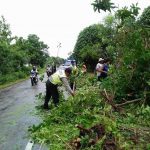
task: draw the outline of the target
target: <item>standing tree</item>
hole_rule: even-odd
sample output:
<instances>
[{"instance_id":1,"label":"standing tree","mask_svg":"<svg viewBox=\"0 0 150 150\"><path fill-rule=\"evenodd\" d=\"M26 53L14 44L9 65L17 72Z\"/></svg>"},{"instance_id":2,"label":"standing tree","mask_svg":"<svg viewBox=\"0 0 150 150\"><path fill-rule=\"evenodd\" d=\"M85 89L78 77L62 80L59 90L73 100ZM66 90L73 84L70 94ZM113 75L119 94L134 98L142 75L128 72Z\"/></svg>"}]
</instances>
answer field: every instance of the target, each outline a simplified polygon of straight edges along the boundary
<instances>
[{"instance_id":1,"label":"standing tree","mask_svg":"<svg viewBox=\"0 0 150 150\"><path fill-rule=\"evenodd\" d=\"M48 50L47 52L48 46L45 44L43 43L45 42L39 41L39 37L37 35L31 34L30 36L29 34L27 41L28 53L30 61L29 62L34 65L38 65L42 67L43 67L43 66L46 61L47 56L48 58Z\"/></svg>"},{"instance_id":2,"label":"standing tree","mask_svg":"<svg viewBox=\"0 0 150 150\"><path fill-rule=\"evenodd\" d=\"M10 28L8 23L7 25L5 18L2 15L0 22L0 64L1 62L0 69L0 74L2 74L2 75L7 73L8 72L13 70L12 65L13 64L12 61L14 61L10 58L12 58L12 54L10 52L10 44L12 40Z\"/></svg>"}]
</instances>

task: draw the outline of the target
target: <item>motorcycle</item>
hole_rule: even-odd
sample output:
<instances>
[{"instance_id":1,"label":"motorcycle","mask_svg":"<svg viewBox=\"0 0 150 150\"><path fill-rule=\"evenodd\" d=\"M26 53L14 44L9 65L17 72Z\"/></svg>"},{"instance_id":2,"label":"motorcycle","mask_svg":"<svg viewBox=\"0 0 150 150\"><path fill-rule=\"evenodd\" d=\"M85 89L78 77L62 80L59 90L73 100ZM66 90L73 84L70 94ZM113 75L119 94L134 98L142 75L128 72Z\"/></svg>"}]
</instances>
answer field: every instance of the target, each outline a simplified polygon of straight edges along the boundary
<instances>
[{"instance_id":1,"label":"motorcycle","mask_svg":"<svg viewBox=\"0 0 150 150\"><path fill-rule=\"evenodd\" d=\"M30 77L31 81L31 84L32 86L37 84L38 80L37 76L34 74L33 73Z\"/></svg>"}]
</instances>

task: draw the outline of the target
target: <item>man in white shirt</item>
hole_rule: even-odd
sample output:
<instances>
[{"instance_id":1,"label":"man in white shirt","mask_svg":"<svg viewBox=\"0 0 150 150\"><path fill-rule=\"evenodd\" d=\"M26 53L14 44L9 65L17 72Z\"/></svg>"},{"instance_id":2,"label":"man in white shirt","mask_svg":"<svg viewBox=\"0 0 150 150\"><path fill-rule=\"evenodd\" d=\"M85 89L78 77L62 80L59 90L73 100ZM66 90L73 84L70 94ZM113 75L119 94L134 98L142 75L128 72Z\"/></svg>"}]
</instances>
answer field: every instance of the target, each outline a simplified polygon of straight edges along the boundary
<instances>
[{"instance_id":1,"label":"man in white shirt","mask_svg":"<svg viewBox=\"0 0 150 150\"><path fill-rule=\"evenodd\" d=\"M103 65L104 59L103 58L99 58L99 60L96 66L96 70L97 76L98 81L100 81L100 77L101 73L103 70Z\"/></svg>"}]
</instances>

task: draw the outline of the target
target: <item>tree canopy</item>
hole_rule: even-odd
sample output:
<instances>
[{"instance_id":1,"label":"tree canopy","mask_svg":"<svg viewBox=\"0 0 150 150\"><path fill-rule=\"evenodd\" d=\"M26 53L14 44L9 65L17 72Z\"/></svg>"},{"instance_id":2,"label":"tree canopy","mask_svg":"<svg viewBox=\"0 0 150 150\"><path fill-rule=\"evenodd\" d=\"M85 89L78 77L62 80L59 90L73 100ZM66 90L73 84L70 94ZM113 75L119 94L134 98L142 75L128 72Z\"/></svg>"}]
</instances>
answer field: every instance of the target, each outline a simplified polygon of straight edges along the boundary
<instances>
[{"instance_id":1,"label":"tree canopy","mask_svg":"<svg viewBox=\"0 0 150 150\"><path fill-rule=\"evenodd\" d=\"M140 17L138 19L137 17L139 9L140 9L137 4L133 5L133 3L129 8L127 7L117 10L114 16L107 16L105 19L103 24L98 24L87 27L80 32L76 43L74 49L74 56L80 61L86 63L88 68L92 68L94 69L99 57L107 58L108 56L112 61L112 72L110 77L103 83L105 89L106 87L113 93L115 93L116 100L120 101L124 98L129 99L135 99L140 97L144 98L147 103L149 103L148 99L149 95L148 93L149 87L149 71L150 65L149 67L150 53L149 28L147 28L149 25L149 19L150 15L149 11L149 7L145 9ZM128 97L128 93L132 93L132 96Z\"/></svg>"},{"instance_id":2,"label":"tree canopy","mask_svg":"<svg viewBox=\"0 0 150 150\"><path fill-rule=\"evenodd\" d=\"M104 27L104 25L100 24L95 24L88 27L87 27L82 31L79 34L76 44L75 44L73 56L80 62L84 62L90 67L88 68L93 68L96 63L97 62L99 57L102 57L107 56L106 45L107 47L108 41L106 37L112 36L111 35L111 29L109 28Z\"/></svg>"},{"instance_id":3,"label":"tree canopy","mask_svg":"<svg viewBox=\"0 0 150 150\"><path fill-rule=\"evenodd\" d=\"M32 65L34 65L42 67L46 64L47 58L49 57L48 52L48 45L46 44L42 41L40 41L40 39L37 35L33 34L29 34L26 40L22 37L12 36L11 29L10 31L10 26L6 21L4 17L2 16L0 19L0 64L1 62L0 69L0 85L8 82L14 81L21 78L25 78L28 74L29 76L29 69L30 71Z\"/></svg>"},{"instance_id":4,"label":"tree canopy","mask_svg":"<svg viewBox=\"0 0 150 150\"><path fill-rule=\"evenodd\" d=\"M144 25L145 25L150 28L150 6L146 8L145 8L140 18L140 22Z\"/></svg>"}]
</instances>

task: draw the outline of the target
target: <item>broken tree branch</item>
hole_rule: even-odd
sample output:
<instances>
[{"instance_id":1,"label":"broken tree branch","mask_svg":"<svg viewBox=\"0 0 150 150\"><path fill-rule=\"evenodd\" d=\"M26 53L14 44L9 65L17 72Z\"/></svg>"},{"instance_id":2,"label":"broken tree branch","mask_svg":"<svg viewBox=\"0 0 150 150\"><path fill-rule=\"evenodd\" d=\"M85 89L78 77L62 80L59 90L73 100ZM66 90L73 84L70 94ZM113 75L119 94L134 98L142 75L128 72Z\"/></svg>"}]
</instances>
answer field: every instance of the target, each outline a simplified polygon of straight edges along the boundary
<instances>
[{"instance_id":1,"label":"broken tree branch","mask_svg":"<svg viewBox=\"0 0 150 150\"><path fill-rule=\"evenodd\" d=\"M116 107L120 107L125 105L128 104L133 103L139 101L141 101L141 98L140 98L138 99L137 99L125 102L121 104L115 104Z\"/></svg>"},{"instance_id":2,"label":"broken tree branch","mask_svg":"<svg viewBox=\"0 0 150 150\"><path fill-rule=\"evenodd\" d=\"M114 96L109 97L106 90L105 88L103 92L101 92L101 95L105 98L107 103L111 105L114 110L120 111L120 110L113 102L113 100Z\"/></svg>"}]
</instances>

